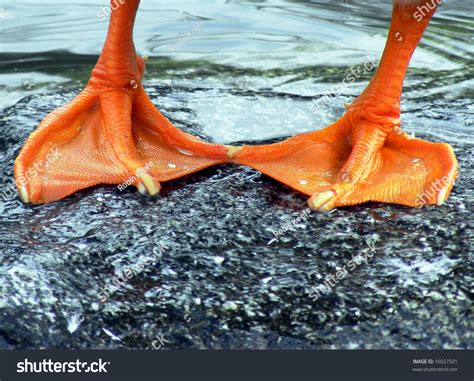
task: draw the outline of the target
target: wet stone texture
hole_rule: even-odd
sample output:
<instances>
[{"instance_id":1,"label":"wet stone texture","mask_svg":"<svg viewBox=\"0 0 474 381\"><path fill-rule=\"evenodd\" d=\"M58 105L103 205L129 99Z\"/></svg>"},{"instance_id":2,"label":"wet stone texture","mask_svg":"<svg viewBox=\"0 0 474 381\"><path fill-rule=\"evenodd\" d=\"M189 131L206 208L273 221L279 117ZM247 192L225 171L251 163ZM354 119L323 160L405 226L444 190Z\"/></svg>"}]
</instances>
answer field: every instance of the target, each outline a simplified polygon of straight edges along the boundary
<instances>
[{"instance_id":1,"label":"wet stone texture","mask_svg":"<svg viewBox=\"0 0 474 381\"><path fill-rule=\"evenodd\" d=\"M460 161L461 174L447 205L418 210L397 206L373 204L338 210L326 215L313 214L274 241L272 232L289 223L306 209L306 198L250 169L228 166L217 167L164 185L161 196L156 198L142 197L132 188L120 192L115 186L99 187L81 192L60 202L44 206L25 206L5 191L0 203L0 348L416 348L473 348L472 328L473 166L473 145L452 143ZM25 99L5 112L0 123L1 186L5 190L11 189L12 162L25 139L46 113L72 97L71 92ZM132 277L105 299L103 289L126 270ZM317 295L314 289L332 274L335 278L334 286ZM335 274L345 267L347 271L339 280ZM348 269L349 260L355 261L355 268Z\"/></svg>"}]
</instances>

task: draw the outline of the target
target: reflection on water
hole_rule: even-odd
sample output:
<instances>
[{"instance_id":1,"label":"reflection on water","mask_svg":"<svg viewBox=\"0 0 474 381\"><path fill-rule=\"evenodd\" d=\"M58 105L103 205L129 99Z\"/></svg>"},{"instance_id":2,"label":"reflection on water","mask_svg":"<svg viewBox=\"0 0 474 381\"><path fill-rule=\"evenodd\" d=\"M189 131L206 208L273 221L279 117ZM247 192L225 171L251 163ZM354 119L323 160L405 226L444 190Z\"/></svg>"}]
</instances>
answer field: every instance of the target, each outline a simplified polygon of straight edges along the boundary
<instances>
[{"instance_id":1,"label":"reflection on water","mask_svg":"<svg viewBox=\"0 0 474 381\"><path fill-rule=\"evenodd\" d=\"M163 92L155 94L154 101L176 122L197 124L205 135L221 142L268 139L320 128L334 120L343 110L343 103L349 101L361 91L371 74L364 75L359 81L341 91L334 100L316 114L311 111L311 101L331 92L354 65L362 64L372 57L379 57L383 48L391 10L390 1L310 1L270 0L265 1L177 0L170 4L162 1L142 0L135 33L137 51L154 57L148 65L145 83L158 86ZM101 49L107 29L108 13L106 0L84 0L73 2L48 0L40 6L37 0L21 0L4 4L1 15L0 108L10 106L27 94L82 87ZM406 85L403 105L405 128L413 132L427 132L449 141L470 139L469 134L473 124L473 24L471 7L465 0L446 1L437 13L413 59Z\"/></svg>"}]
</instances>

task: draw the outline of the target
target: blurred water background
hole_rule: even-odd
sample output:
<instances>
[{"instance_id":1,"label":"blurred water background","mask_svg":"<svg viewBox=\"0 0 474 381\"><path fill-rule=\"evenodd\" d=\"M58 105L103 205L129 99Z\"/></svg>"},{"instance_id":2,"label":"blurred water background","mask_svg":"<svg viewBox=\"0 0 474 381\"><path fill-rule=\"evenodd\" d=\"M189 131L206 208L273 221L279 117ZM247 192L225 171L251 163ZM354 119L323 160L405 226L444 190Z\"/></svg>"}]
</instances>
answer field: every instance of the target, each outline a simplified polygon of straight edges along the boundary
<instances>
[{"instance_id":1,"label":"blurred water background","mask_svg":"<svg viewBox=\"0 0 474 381\"><path fill-rule=\"evenodd\" d=\"M379 58L383 49L391 13L391 1L364 1L360 0L326 1L265 0L259 1L211 0L198 1L180 0L171 2L143 0L137 17L135 36L138 53L152 57L148 65L145 85L162 86L163 93L157 103L175 118L194 124L208 137L221 142L269 139L321 128L339 116L343 110L343 103L352 99L363 89L372 73L367 71L353 84L338 91L334 99L315 113L311 102L334 92L351 68ZM26 95L83 87L102 47L106 34L109 16L108 0L67 1L63 0L2 0L0 9L0 108L11 106ZM473 123L474 64L473 2L461 0L447 0L440 6L412 60L403 98L405 128L412 132L428 132L443 140L462 141L469 139Z\"/></svg>"}]
</instances>

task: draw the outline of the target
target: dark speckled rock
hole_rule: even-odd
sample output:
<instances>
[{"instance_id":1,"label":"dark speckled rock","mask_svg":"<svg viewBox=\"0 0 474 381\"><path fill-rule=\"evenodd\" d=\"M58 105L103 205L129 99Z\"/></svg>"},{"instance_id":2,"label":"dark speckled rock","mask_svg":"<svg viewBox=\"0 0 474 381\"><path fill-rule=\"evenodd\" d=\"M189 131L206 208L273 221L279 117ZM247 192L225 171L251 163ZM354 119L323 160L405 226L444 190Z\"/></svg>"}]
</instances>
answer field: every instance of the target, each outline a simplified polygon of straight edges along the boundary
<instances>
[{"instance_id":1,"label":"dark speckled rock","mask_svg":"<svg viewBox=\"0 0 474 381\"><path fill-rule=\"evenodd\" d=\"M131 188L121 192L115 187L100 187L81 192L63 201L44 206L24 206L15 198L5 195L0 202L0 348L473 348L472 328L473 168L473 145L453 143L461 165L460 177L447 205L418 210L397 206L373 204L338 210L326 215L313 214L274 241L272 232L289 223L306 209L306 198L250 169L227 166L215 168L164 185L161 197L144 198ZM0 123L1 184L5 190L11 186L12 162L26 136L48 111L72 97L71 92L26 99L6 111ZM317 295L316 288L329 275L335 276L346 267L346 271L331 289ZM111 286L114 278L126 270L133 275L115 290ZM350 260L355 261L355 269L347 269ZM110 295L104 300L105 286Z\"/></svg>"}]
</instances>

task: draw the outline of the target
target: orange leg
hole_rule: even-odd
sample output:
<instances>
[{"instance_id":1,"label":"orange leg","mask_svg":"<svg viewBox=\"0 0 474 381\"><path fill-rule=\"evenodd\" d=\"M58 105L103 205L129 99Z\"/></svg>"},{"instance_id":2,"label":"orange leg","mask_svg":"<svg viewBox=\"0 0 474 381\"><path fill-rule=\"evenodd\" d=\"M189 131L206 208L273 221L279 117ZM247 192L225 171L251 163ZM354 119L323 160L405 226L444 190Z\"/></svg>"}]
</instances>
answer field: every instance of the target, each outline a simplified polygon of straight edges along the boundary
<instances>
[{"instance_id":1,"label":"orange leg","mask_svg":"<svg viewBox=\"0 0 474 381\"><path fill-rule=\"evenodd\" d=\"M132 36L135 17L140 0L127 0L118 5L112 0L113 10L106 42L97 64L85 89L69 104L49 114L28 139L15 162L14 172L21 199L25 202L44 203L61 199L81 189L103 183L133 185L142 193L157 194L160 188L159 182L174 179L216 164L229 162L227 152L230 147L207 143L181 131L169 122L154 106L143 89L141 82L144 70L144 60L136 55Z\"/></svg>"},{"instance_id":2,"label":"orange leg","mask_svg":"<svg viewBox=\"0 0 474 381\"><path fill-rule=\"evenodd\" d=\"M420 207L424 205L436 204L441 205L448 197L457 176L457 161L452 149L448 144L432 143L410 137L400 130L400 100L403 82L410 59L437 6L436 0L394 0L392 20L384 53L377 71L364 92L349 106L345 115L335 123L321 130L296 136L280 143L264 146L245 146L238 151L234 150L234 161L254 168L310 196L309 205L312 209L324 212L340 206L353 205L371 201L375 201Z\"/></svg>"}]
</instances>

